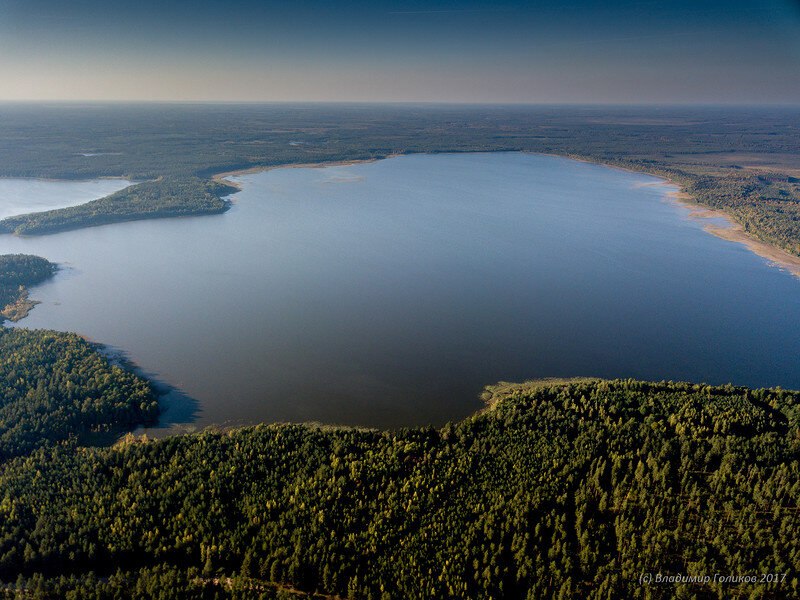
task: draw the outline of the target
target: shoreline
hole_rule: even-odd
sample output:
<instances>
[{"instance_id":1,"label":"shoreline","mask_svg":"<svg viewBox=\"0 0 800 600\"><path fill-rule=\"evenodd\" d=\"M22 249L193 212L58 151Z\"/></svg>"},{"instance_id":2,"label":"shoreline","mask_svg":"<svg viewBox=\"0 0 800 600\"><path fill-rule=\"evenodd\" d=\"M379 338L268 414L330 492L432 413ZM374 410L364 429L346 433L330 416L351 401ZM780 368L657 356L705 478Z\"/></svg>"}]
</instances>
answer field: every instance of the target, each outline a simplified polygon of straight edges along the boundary
<instances>
[{"instance_id":1,"label":"shoreline","mask_svg":"<svg viewBox=\"0 0 800 600\"><path fill-rule=\"evenodd\" d=\"M786 271L800 280L800 258L778 247L763 241L746 232L743 226L724 210L707 207L698 203L688 194L681 191L679 185L668 180L669 185L677 188L666 193L667 201L674 205L679 206L688 210L687 219L696 221L701 224L704 231L721 239L743 245L751 252L766 260L769 266ZM704 221L714 219L722 219L725 223L721 225Z\"/></svg>"},{"instance_id":2,"label":"shoreline","mask_svg":"<svg viewBox=\"0 0 800 600\"><path fill-rule=\"evenodd\" d=\"M683 191L680 184L667 177L631 168L594 161L590 159L550 153L530 153L562 158L625 171L631 173L648 175L662 181L642 184L640 186L665 185L675 188L665 193L665 201L688 210L687 219L699 222L705 232L724 240L744 245L749 251L766 260L769 266L783 270L800 279L800 258L779 247L759 239L746 231L742 225L730 214L723 209L715 209L699 203L688 193ZM722 218L726 222L722 225L702 221Z\"/></svg>"},{"instance_id":3,"label":"shoreline","mask_svg":"<svg viewBox=\"0 0 800 600\"><path fill-rule=\"evenodd\" d=\"M23 286L14 302L7 305L0 310L0 319L16 323L28 316L31 310L37 305L41 303L41 301L29 299L29 289Z\"/></svg>"},{"instance_id":4,"label":"shoreline","mask_svg":"<svg viewBox=\"0 0 800 600\"><path fill-rule=\"evenodd\" d=\"M4 175L0 175L0 180L19 180L36 181L62 183L67 183L71 182L82 183L104 180L121 180L128 181L131 185L135 185L139 183L142 183L146 180L138 181L131 180L124 176L101 176L88 178L74 179L69 179L45 177L20 177Z\"/></svg>"}]
</instances>

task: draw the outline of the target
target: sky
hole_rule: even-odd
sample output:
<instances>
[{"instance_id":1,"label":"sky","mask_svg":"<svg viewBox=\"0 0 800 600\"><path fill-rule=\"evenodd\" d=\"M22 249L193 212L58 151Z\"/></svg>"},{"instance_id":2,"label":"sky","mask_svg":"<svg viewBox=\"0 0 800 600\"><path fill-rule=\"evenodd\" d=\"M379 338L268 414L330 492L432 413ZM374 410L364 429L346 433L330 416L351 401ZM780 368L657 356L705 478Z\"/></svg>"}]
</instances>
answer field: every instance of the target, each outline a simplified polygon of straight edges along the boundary
<instances>
[{"instance_id":1,"label":"sky","mask_svg":"<svg viewBox=\"0 0 800 600\"><path fill-rule=\"evenodd\" d=\"M800 0L713 0L631 1L548 0L523 2L435 1L237 1L0 0L0 100L231 101L489 102L509 103L738 104L765 103L800 104Z\"/></svg>"}]
</instances>

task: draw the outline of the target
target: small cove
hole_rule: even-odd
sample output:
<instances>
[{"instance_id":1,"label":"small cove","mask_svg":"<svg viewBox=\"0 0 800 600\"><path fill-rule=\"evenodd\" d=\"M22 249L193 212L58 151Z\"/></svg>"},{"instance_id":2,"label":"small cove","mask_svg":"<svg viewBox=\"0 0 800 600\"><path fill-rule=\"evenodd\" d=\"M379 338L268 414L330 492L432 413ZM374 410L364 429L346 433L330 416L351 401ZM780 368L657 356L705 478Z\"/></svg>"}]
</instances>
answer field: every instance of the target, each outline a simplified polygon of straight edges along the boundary
<instances>
[{"instance_id":1,"label":"small cove","mask_svg":"<svg viewBox=\"0 0 800 600\"><path fill-rule=\"evenodd\" d=\"M44 211L78 205L105 196L129 186L132 182L121 179L114 178L85 181L59 181L35 179L0 178L0 219L27 213Z\"/></svg>"}]
</instances>

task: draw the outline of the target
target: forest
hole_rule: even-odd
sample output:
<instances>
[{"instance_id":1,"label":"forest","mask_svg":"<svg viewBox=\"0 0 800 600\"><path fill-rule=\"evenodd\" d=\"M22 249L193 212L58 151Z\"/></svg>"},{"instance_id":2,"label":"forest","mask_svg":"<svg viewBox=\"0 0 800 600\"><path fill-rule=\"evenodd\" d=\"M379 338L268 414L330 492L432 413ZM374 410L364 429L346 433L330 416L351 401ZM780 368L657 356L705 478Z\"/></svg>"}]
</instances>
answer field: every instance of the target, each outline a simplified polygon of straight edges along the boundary
<instances>
[{"instance_id":1,"label":"forest","mask_svg":"<svg viewBox=\"0 0 800 600\"><path fill-rule=\"evenodd\" d=\"M28 298L28 287L41 283L51 277L56 270L56 266L45 259L37 256L18 254L14 255L0 255L0 322L5 319L16 321L27 315L29 310L36 304Z\"/></svg>"},{"instance_id":2,"label":"forest","mask_svg":"<svg viewBox=\"0 0 800 600\"><path fill-rule=\"evenodd\" d=\"M11 233L45 233L130 219L217 213L226 209L219 197L234 191L210 187L212 174L257 167L383 158L390 155L429 152L524 151L562 155L671 178L699 203L728 211L750 234L795 254L800 254L800 109L787 107L661 107L448 105L280 104L221 104L25 105L8 103L0 107L0 176L68 179L119 177L148 182L88 205L3 221L0 230Z\"/></svg>"},{"instance_id":3,"label":"forest","mask_svg":"<svg viewBox=\"0 0 800 600\"><path fill-rule=\"evenodd\" d=\"M104 437L112 439L140 424L154 423L159 413L158 399L154 389L148 381L119 366L111 364L96 345L73 333L0 327L0 463L13 457L26 454L37 448L101 441ZM56 272L56 265L37 255L0 255L0 297L5 307L1 315L10 319L29 309L35 303L28 300L28 288L49 279ZM29 304L20 309L20 302Z\"/></svg>"},{"instance_id":4,"label":"forest","mask_svg":"<svg viewBox=\"0 0 800 600\"><path fill-rule=\"evenodd\" d=\"M139 424L154 423L158 415L158 399L150 382L110 362L91 344L76 334L39 330L0 328L0 461L27 453L39 447L51 447L63 443L83 443L103 435L114 437Z\"/></svg>"},{"instance_id":5,"label":"forest","mask_svg":"<svg viewBox=\"0 0 800 600\"><path fill-rule=\"evenodd\" d=\"M130 436L110 448L43 445L0 466L0 574L8 598L381 598L531 598L796 598L800 593L800 538L796 535L800 495L800 394L781 390L624 380L553 380L487 389L485 410L467 420L442 427L382 431L300 425L267 425L147 441ZM642 585L640 575L746 575L755 581Z\"/></svg>"}]
</instances>

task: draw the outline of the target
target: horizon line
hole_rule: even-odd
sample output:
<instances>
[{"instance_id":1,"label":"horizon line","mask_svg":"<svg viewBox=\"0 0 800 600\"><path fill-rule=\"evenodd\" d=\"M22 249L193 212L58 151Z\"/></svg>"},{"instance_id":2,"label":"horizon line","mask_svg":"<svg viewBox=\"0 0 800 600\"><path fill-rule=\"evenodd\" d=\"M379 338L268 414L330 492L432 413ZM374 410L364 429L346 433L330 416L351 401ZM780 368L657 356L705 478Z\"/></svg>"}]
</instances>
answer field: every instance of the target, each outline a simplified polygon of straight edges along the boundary
<instances>
[{"instance_id":1,"label":"horizon line","mask_svg":"<svg viewBox=\"0 0 800 600\"><path fill-rule=\"evenodd\" d=\"M367 105L378 106L475 106L516 107L645 107L746 108L768 107L779 108L800 108L800 102L745 102L679 101L657 102L646 101L638 102L537 101L441 101L405 100L401 101L385 100L173 100L153 99L149 100L133 99L0 99L0 105L58 104L63 105L157 105L162 104L177 105L318 105L363 106Z\"/></svg>"}]
</instances>

